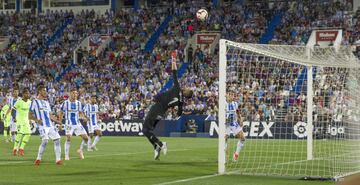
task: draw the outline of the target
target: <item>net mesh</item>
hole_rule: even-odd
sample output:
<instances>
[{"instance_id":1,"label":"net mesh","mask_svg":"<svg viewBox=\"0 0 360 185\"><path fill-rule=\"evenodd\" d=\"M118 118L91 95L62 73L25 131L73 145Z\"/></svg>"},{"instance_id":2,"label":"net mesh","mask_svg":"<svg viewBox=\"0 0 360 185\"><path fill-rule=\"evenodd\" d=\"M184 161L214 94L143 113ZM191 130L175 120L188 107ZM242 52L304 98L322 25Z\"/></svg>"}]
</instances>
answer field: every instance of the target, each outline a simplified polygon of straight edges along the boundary
<instances>
[{"instance_id":1,"label":"net mesh","mask_svg":"<svg viewBox=\"0 0 360 185\"><path fill-rule=\"evenodd\" d=\"M238 44L228 43L226 49L226 95L235 93L235 101L239 103L238 112L240 125L242 125L242 132L246 137L244 145L239 154L238 160L234 161L234 153L237 149L239 141L236 133L226 132L231 136L226 145L226 172L233 173L263 175L312 177L331 178L343 176L360 171L360 147L359 98L360 63L346 47L341 47L337 52L332 48L316 48L310 53L304 46L279 46L248 44ZM307 160L307 109L307 72L309 63L313 66L312 70L313 76L312 88L313 96L312 108L313 124L313 160ZM230 127L230 123L226 123L226 127Z\"/></svg>"}]
</instances>

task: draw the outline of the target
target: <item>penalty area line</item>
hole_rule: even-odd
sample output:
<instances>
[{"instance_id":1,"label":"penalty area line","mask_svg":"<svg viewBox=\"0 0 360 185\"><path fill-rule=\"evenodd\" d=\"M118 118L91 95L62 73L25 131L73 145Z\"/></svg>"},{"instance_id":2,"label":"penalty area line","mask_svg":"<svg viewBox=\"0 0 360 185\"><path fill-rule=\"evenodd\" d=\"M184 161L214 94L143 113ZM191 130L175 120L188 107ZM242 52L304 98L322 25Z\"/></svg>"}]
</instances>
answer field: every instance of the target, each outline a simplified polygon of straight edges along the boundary
<instances>
[{"instance_id":1,"label":"penalty area line","mask_svg":"<svg viewBox=\"0 0 360 185\"><path fill-rule=\"evenodd\" d=\"M201 176L190 178L184 179L173 181L167 182L156 184L153 185L166 185L178 183L185 182L186 182L202 179L210 178L215 177L220 175L218 174L215 174L211 175Z\"/></svg>"}]
</instances>

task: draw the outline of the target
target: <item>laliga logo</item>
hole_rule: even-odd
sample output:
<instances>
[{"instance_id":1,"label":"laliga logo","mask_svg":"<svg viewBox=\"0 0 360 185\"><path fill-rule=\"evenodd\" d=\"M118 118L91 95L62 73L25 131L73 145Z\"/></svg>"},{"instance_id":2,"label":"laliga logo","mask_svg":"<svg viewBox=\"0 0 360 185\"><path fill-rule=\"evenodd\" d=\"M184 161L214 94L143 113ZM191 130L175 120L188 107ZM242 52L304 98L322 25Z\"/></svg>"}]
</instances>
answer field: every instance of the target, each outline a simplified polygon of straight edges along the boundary
<instances>
[{"instance_id":1,"label":"laliga logo","mask_svg":"<svg viewBox=\"0 0 360 185\"><path fill-rule=\"evenodd\" d=\"M301 122L299 122L295 124L293 128L294 130L294 134L299 138L303 138L307 136L306 128L307 124L308 123Z\"/></svg>"}]
</instances>

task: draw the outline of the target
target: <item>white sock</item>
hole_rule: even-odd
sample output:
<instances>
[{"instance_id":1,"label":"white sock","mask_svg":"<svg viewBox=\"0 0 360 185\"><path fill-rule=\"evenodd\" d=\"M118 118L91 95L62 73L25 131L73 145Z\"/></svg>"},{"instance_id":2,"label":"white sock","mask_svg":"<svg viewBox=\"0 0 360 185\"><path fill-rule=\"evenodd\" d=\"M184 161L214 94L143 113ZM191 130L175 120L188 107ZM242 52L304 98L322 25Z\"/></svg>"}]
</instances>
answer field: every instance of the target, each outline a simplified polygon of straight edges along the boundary
<instances>
[{"instance_id":1,"label":"white sock","mask_svg":"<svg viewBox=\"0 0 360 185\"><path fill-rule=\"evenodd\" d=\"M56 162L57 161L61 160L61 146L60 139L56 139L55 141L54 139L54 150L56 158Z\"/></svg>"},{"instance_id":2,"label":"white sock","mask_svg":"<svg viewBox=\"0 0 360 185\"><path fill-rule=\"evenodd\" d=\"M87 145L89 149L92 145L91 146L92 142L91 137L88 137L88 140Z\"/></svg>"},{"instance_id":3,"label":"white sock","mask_svg":"<svg viewBox=\"0 0 360 185\"><path fill-rule=\"evenodd\" d=\"M86 144L85 140L82 140L81 144L80 145L80 150L83 150L85 144Z\"/></svg>"},{"instance_id":4,"label":"white sock","mask_svg":"<svg viewBox=\"0 0 360 185\"><path fill-rule=\"evenodd\" d=\"M96 136L95 138L92 146L96 146L96 145L100 140L100 136Z\"/></svg>"},{"instance_id":5,"label":"white sock","mask_svg":"<svg viewBox=\"0 0 360 185\"><path fill-rule=\"evenodd\" d=\"M41 160L42 158L42 156L46 148L46 146L48 142L48 140L42 140L42 142L39 147L37 158L37 160Z\"/></svg>"},{"instance_id":6,"label":"white sock","mask_svg":"<svg viewBox=\"0 0 360 185\"><path fill-rule=\"evenodd\" d=\"M70 145L70 141L65 141L65 148L64 146L65 150L65 157L68 158L69 158L69 153Z\"/></svg>"},{"instance_id":7,"label":"white sock","mask_svg":"<svg viewBox=\"0 0 360 185\"><path fill-rule=\"evenodd\" d=\"M239 140L237 144L236 153L239 154L241 150L244 145L245 141L241 140Z\"/></svg>"}]
</instances>

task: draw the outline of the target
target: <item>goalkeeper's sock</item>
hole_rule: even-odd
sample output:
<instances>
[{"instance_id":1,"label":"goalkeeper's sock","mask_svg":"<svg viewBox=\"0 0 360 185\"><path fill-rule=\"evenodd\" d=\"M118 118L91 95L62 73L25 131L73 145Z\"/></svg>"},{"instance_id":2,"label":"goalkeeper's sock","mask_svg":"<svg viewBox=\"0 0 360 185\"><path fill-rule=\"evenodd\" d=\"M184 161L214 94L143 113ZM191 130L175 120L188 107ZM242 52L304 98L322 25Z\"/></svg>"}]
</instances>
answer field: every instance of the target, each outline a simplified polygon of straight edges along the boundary
<instances>
[{"instance_id":1,"label":"goalkeeper's sock","mask_svg":"<svg viewBox=\"0 0 360 185\"><path fill-rule=\"evenodd\" d=\"M65 147L64 145L65 151L65 160L69 159L69 153L70 145L70 141L65 141Z\"/></svg>"},{"instance_id":2,"label":"goalkeeper's sock","mask_svg":"<svg viewBox=\"0 0 360 185\"><path fill-rule=\"evenodd\" d=\"M22 141L20 145L20 149L24 149L26 145L30 139L31 134L30 136L30 134L23 134L23 137Z\"/></svg>"},{"instance_id":3,"label":"goalkeeper's sock","mask_svg":"<svg viewBox=\"0 0 360 185\"><path fill-rule=\"evenodd\" d=\"M54 149L56 158L56 162L57 161L61 160L61 146L60 139L56 139L55 141L54 139Z\"/></svg>"},{"instance_id":4,"label":"goalkeeper's sock","mask_svg":"<svg viewBox=\"0 0 360 185\"><path fill-rule=\"evenodd\" d=\"M239 154L243 146L244 146L245 140L239 140L237 144L236 153Z\"/></svg>"},{"instance_id":5,"label":"goalkeeper's sock","mask_svg":"<svg viewBox=\"0 0 360 185\"><path fill-rule=\"evenodd\" d=\"M100 140L100 136L96 136L95 138L92 146L96 146L96 145Z\"/></svg>"},{"instance_id":6,"label":"goalkeeper's sock","mask_svg":"<svg viewBox=\"0 0 360 185\"><path fill-rule=\"evenodd\" d=\"M48 140L42 140L42 142L39 147L37 158L37 160L41 160L42 158L42 156L46 148L46 146L48 142Z\"/></svg>"},{"instance_id":7,"label":"goalkeeper's sock","mask_svg":"<svg viewBox=\"0 0 360 185\"><path fill-rule=\"evenodd\" d=\"M21 134L17 134L15 139L14 142L14 148L12 149L17 150L19 149L22 138L23 135Z\"/></svg>"}]
</instances>

